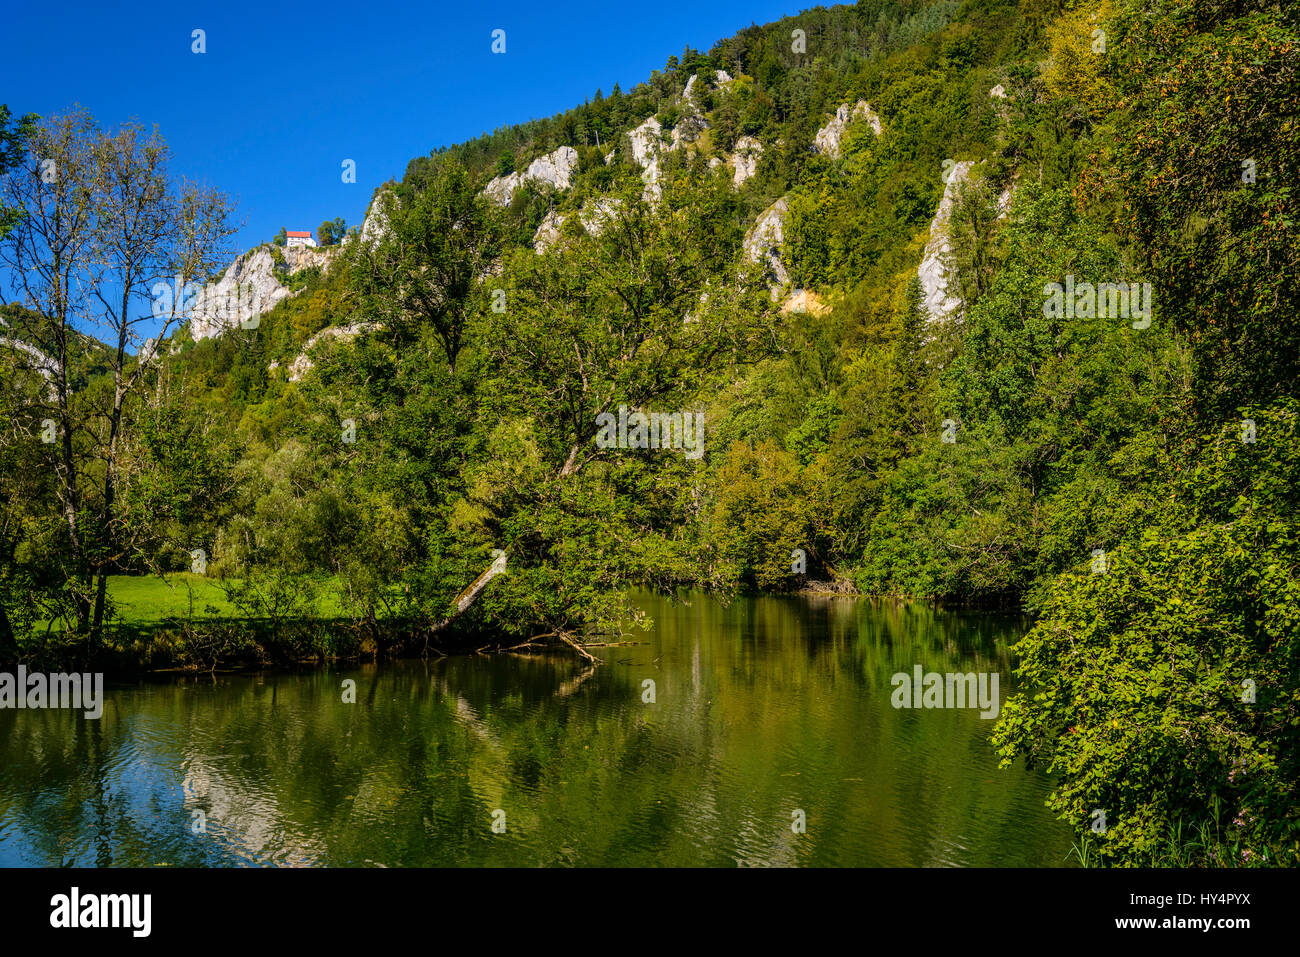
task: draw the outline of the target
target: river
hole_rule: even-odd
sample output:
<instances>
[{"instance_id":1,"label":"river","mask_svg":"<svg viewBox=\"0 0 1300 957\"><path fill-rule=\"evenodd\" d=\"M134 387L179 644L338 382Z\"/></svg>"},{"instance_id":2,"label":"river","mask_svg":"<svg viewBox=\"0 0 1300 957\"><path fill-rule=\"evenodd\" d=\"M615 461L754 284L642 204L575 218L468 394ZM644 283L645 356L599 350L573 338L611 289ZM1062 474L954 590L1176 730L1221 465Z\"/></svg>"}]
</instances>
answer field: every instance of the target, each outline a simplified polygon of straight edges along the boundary
<instances>
[{"instance_id":1,"label":"river","mask_svg":"<svg viewBox=\"0 0 1300 957\"><path fill-rule=\"evenodd\" d=\"M598 649L602 665L589 668L569 653L475 655L275 673L153 678L109 687L99 721L68 711L0 711L0 865L111 866L267 865L272 866L1059 866L1069 864L1071 834L1043 805L1051 781L1020 766L1001 770L989 743L993 722L972 708L894 708L891 676L914 671L998 673L1003 700L1014 688L1009 647L1026 627L1022 620L844 598L758 597L724 603L695 594L684 604L645 594L637 600L655 623L631 645ZM344 702L348 681L355 682L355 703Z\"/></svg>"}]
</instances>

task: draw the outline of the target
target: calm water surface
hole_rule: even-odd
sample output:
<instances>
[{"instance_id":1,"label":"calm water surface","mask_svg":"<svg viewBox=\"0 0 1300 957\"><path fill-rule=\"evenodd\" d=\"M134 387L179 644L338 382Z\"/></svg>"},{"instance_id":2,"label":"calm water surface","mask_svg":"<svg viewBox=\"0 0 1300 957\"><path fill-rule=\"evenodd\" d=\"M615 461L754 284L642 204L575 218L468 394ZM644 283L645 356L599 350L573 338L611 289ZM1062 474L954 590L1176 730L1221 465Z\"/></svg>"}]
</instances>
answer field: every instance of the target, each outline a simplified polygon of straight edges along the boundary
<instances>
[{"instance_id":1,"label":"calm water surface","mask_svg":"<svg viewBox=\"0 0 1300 957\"><path fill-rule=\"evenodd\" d=\"M1042 805L1050 780L1019 767L1000 771L989 741L993 723L972 710L895 710L890 676L920 663L928 672L1000 671L1003 699L1013 688L1008 647L1024 629L1019 621L846 599L755 598L725 604L695 595L686 606L647 596L639 601L656 623L636 646L601 649L597 669L562 654L470 656L283 674L172 678L110 688L100 721L65 711L0 711L0 865L360 865L1060 866L1066 864L1072 836ZM356 681L356 704L342 703L342 683ZM791 831L794 811L806 814L806 834ZM505 833L492 833L495 811L504 812Z\"/></svg>"}]
</instances>

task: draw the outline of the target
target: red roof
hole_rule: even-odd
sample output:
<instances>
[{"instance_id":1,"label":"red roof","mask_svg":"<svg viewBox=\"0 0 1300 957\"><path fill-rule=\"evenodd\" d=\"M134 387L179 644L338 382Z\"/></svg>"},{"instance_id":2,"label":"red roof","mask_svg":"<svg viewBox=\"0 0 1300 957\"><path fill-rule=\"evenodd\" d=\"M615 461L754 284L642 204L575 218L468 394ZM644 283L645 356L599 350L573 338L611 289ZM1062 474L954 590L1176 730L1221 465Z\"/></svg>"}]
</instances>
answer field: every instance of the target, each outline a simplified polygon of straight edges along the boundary
<instances>
[{"instance_id":1,"label":"red roof","mask_svg":"<svg viewBox=\"0 0 1300 957\"><path fill-rule=\"evenodd\" d=\"M287 231L285 236L289 237L310 238L312 233L309 231Z\"/></svg>"}]
</instances>

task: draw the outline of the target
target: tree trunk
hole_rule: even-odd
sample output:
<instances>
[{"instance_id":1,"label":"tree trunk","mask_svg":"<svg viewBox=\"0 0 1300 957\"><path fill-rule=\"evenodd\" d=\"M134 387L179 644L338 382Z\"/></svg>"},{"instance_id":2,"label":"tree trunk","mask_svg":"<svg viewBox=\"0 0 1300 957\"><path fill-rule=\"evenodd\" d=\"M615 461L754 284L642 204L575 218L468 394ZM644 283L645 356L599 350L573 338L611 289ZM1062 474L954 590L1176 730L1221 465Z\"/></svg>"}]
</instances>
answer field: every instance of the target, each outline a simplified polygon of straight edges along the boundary
<instances>
[{"instance_id":1,"label":"tree trunk","mask_svg":"<svg viewBox=\"0 0 1300 957\"><path fill-rule=\"evenodd\" d=\"M457 596L453 610L449 616L440 620L433 625L431 631L435 634L445 630L462 614L474 604L484 591L491 580L504 572L506 565L506 556L503 552L491 565Z\"/></svg>"},{"instance_id":2,"label":"tree trunk","mask_svg":"<svg viewBox=\"0 0 1300 957\"><path fill-rule=\"evenodd\" d=\"M126 389L123 384L123 372L127 339L127 327L124 322L120 327L114 369L115 391L113 408L111 416L104 479L104 494L101 524L101 534L110 529L116 495L116 453ZM91 629L92 648L97 646L102 629L105 606L107 574L102 567L97 570L98 576ZM130 304L128 294L124 294L122 305L124 317Z\"/></svg>"}]
</instances>

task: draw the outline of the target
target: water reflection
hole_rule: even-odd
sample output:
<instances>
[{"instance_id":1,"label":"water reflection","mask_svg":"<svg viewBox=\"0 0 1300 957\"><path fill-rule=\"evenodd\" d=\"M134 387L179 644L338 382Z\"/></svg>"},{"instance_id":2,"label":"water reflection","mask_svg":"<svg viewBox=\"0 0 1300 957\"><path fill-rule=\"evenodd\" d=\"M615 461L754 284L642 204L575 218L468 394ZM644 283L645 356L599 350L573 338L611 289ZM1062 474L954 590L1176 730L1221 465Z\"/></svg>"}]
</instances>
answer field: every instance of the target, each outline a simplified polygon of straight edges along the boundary
<instances>
[{"instance_id":1,"label":"water reflection","mask_svg":"<svg viewBox=\"0 0 1300 957\"><path fill-rule=\"evenodd\" d=\"M998 770L988 741L992 726L973 710L894 710L890 676L920 663L928 671L998 671L1004 698L1013 688L1008 647L1023 629L1020 622L844 599L760 598L722 604L696 595L687 606L648 596L641 601L656 623L640 645L602 649L603 666L592 669L566 654L471 656L286 674L177 678L108 689L104 717L92 722L73 712L0 711L0 864L345 866L350 865L912 866L1061 865L1071 837L1042 805L1048 782L1021 769ZM356 681L356 704L343 703L342 682ZM505 813L505 834L490 830L497 809ZM806 816L806 834L790 827L799 810ZM644 702L647 678L654 682L654 703Z\"/></svg>"}]
</instances>

